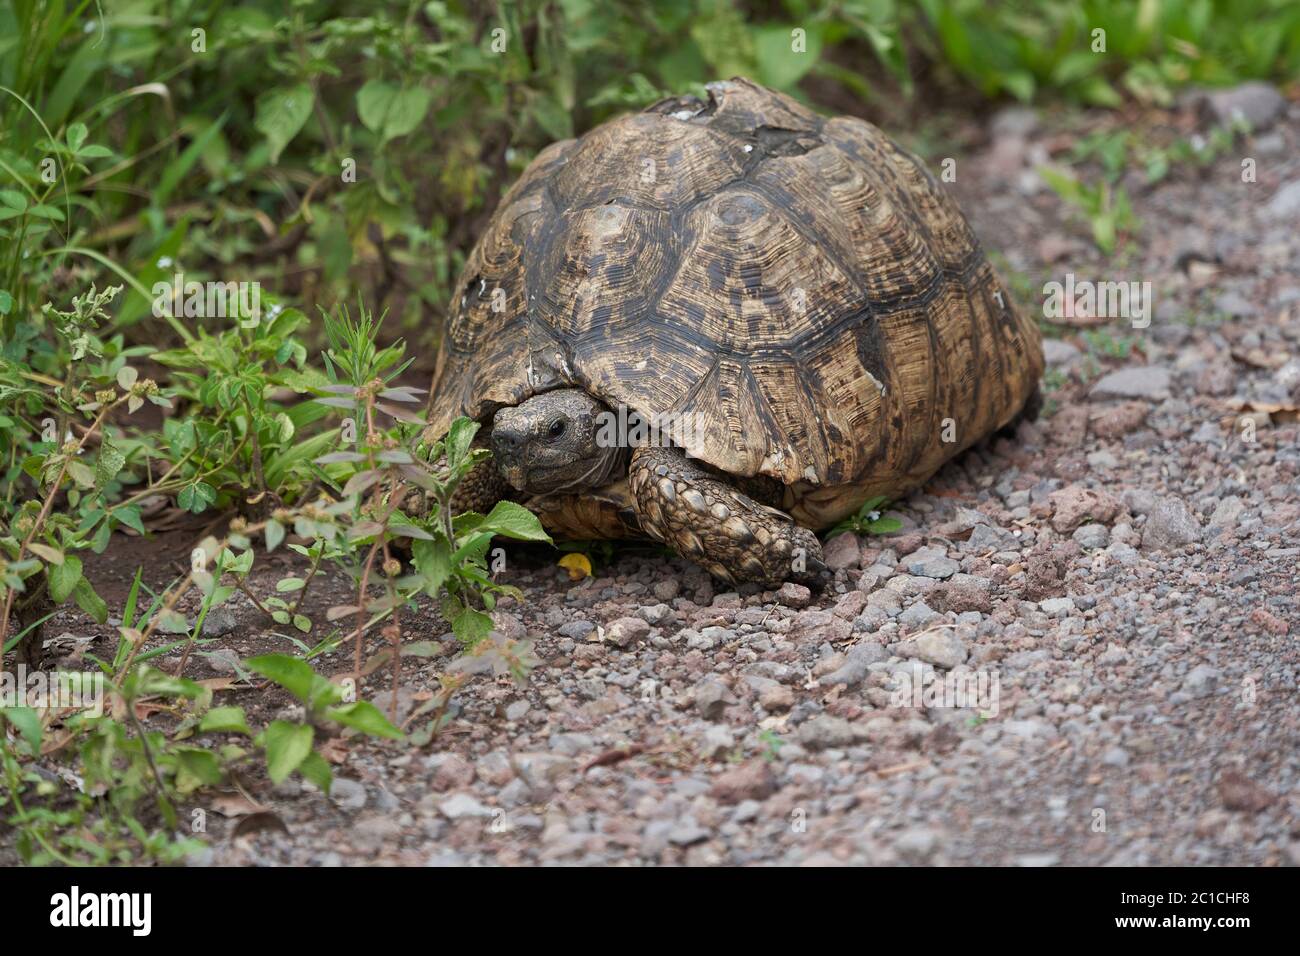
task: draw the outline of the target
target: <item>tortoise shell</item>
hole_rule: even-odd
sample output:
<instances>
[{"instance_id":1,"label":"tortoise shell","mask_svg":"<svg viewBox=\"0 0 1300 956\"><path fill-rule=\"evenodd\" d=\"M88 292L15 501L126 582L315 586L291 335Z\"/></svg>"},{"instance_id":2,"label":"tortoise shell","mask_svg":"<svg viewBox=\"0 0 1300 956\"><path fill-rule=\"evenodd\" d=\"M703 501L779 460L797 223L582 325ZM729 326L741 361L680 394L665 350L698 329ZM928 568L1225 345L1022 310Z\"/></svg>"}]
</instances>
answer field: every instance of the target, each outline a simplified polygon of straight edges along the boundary
<instances>
[{"instance_id":1,"label":"tortoise shell","mask_svg":"<svg viewBox=\"0 0 1300 956\"><path fill-rule=\"evenodd\" d=\"M430 400L430 432L441 435L460 414L488 423L496 410L555 387L582 387L614 408L624 406L645 416L677 414L696 424L682 444L687 454L733 476L770 476L785 485L785 509L804 526L820 529L846 516L872 495L897 496L925 481L948 459L1012 419L1033 392L1044 367L1039 333L1004 289L961 212L922 163L862 119L820 117L788 97L736 78L709 86L710 99L672 98L544 149L509 191L465 265L438 358Z\"/></svg>"}]
</instances>

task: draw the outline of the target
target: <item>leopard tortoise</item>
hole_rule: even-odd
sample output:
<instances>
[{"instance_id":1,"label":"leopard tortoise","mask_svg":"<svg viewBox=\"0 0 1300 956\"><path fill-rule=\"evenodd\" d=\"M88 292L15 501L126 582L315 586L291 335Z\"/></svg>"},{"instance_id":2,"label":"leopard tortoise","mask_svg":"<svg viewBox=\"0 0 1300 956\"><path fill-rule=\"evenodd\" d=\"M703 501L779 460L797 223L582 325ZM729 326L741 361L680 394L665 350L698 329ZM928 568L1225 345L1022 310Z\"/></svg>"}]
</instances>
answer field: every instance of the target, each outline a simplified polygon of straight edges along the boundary
<instances>
[{"instance_id":1,"label":"leopard tortoise","mask_svg":"<svg viewBox=\"0 0 1300 956\"><path fill-rule=\"evenodd\" d=\"M709 99L671 98L544 149L509 191L465 265L435 368L426 436L441 437L458 415L478 420L494 454L463 482L454 504L480 511L507 497L525 504L556 534L580 539L650 535L727 581L778 582L814 576L823 566L815 532L841 520L874 495L898 496L919 485L953 456L1014 419L1035 394L1044 363L1038 329L1012 303L958 207L921 163L866 121L820 117L786 96L739 78L709 85Z\"/></svg>"}]
</instances>

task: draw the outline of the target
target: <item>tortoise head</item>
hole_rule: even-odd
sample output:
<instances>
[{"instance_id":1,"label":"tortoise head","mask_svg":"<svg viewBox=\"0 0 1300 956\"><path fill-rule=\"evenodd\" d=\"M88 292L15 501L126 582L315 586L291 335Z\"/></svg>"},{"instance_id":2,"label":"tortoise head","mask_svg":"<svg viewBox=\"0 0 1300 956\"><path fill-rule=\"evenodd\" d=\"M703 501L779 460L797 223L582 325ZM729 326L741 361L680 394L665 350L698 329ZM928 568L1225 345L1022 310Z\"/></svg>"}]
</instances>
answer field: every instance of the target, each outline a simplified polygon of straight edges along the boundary
<instances>
[{"instance_id":1,"label":"tortoise head","mask_svg":"<svg viewBox=\"0 0 1300 956\"><path fill-rule=\"evenodd\" d=\"M611 481L623 458L623 449L615 446L605 447L598 437L601 433L601 414L609 412L604 404L581 389L567 388L536 395L517 406L501 408L494 417L491 438L493 457L501 474L516 489L531 494L562 492L576 493L600 487Z\"/></svg>"}]
</instances>

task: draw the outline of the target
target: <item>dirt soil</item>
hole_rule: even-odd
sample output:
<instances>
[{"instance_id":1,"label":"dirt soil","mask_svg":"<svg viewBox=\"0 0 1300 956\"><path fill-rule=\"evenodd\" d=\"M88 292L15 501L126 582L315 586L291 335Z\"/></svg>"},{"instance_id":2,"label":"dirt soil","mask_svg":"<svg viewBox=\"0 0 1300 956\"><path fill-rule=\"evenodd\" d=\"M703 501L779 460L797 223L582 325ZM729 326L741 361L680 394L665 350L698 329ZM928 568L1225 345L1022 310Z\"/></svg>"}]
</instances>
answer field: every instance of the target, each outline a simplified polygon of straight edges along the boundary
<instances>
[{"instance_id":1,"label":"dirt soil","mask_svg":"<svg viewBox=\"0 0 1300 956\"><path fill-rule=\"evenodd\" d=\"M1107 117L1049 118L1011 109L957 138L955 188L976 229L1028 303L1041 303L1045 279L1150 280L1157 305L1148 329L1117 319L1086 330L1061 326L1049 343L1045 414L966 453L894 509L905 527L895 535L833 538L826 551L834 570L821 589L731 590L654 549L622 549L592 577L574 584L549 550L511 551L504 577L526 594L496 615L503 634L533 638L540 663L526 686L478 675L457 695L448 727L424 749L345 736L330 746L337 782L328 796L295 778L277 787L254 775L243 783L284 825L236 835L242 800L206 796L208 848L195 864L1267 864L1300 863L1297 682L1300 558L1300 111L1296 105L1201 170L1184 164L1150 188L1134 173L1124 180L1143 228L1125 255L1106 260L1034 171ZM137 564L160 587L185 566L192 534L119 541L86 570L112 607L120 604ZM233 677L232 656L294 649L241 594L212 623L221 636L194 662L191 677ZM402 716L435 692L455 644L432 607L404 620L406 639L441 641L442 656L405 659L398 697ZM107 654L111 632L66 609L48 625L48 652L72 662L84 651ZM986 694L975 700L899 698L899 677L968 676ZM235 684L216 701L244 706L257 726L293 708L286 694ZM326 607L347 602L352 584L341 573L325 579L304 608L324 633ZM1144 139L1207 132L1186 112L1142 119ZM265 595L297 559L283 552L260 558L250 584ZM363 695L388 709L389 679L384 669L369 677ZM351 667L347 649L316 662L327 675ZM1256 160L1257 182L1241 182L1244 157Z\"/></svg>"}]
</instances>

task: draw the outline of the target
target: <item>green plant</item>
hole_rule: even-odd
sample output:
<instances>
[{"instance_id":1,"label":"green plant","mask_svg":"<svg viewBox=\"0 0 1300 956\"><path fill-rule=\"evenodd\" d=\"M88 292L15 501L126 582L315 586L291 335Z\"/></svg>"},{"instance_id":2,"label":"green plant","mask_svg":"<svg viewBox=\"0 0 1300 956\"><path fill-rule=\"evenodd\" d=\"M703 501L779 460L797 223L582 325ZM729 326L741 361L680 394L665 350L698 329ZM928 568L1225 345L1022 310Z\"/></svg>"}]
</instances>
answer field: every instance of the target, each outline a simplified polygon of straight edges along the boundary
<instances>
[{"instance_id":1,"label":"green plant","mask_svg":"<svg viewBox=\"0 0 1300 956\"><path fill-rule=\"evenodd\" d=\"M1109 255L1115 252L1119 242L1136 232L1141 224L1133 212L1126 191L1105 181L1090 185L1065 172L1047 167L1040 167L1038 171L1044 180L1061 199L1081 213L1089 225L1093 241L1102 252Z\"/></svg>"},{"instance_id":2,"label":"green plant","mask_svg":"<svg viewBox=\"0 0 1300 956\"><path fill-rule=\"evenodd\" d=\"M827 534L827 539L850 531L861 534L889 534L902 528L901 520L882 514L888 505L888 499L884 496L876 496L863 503L856 513L833 527Z\"/></svg>"}]
</instances>

